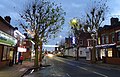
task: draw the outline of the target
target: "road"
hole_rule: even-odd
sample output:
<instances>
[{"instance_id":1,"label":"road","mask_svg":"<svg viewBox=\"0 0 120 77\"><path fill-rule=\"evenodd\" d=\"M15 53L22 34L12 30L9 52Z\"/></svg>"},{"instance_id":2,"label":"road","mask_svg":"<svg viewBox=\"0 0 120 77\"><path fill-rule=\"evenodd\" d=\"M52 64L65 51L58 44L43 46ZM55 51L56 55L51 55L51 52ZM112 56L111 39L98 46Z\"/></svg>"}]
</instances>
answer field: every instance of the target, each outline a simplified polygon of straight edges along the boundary
<instances>
[{"instance_id":1,"label":"road","mask_svg":"<svg viewBox=\"0 0 120 77\"><path fill-rule=\"evenodd\" d=\"M42 70L35 72L34 72L26 76L23 77L120 77L120 70L116 68L115 70L115 68L111 68L100 66L99 65L86 63L81 61L82 62L75 61L68 59L57 57L54 56L53 58L48 58L47 57L46 64L52 65L48 67L44 67L40 69Z\"/></svg>"}]
</instances>

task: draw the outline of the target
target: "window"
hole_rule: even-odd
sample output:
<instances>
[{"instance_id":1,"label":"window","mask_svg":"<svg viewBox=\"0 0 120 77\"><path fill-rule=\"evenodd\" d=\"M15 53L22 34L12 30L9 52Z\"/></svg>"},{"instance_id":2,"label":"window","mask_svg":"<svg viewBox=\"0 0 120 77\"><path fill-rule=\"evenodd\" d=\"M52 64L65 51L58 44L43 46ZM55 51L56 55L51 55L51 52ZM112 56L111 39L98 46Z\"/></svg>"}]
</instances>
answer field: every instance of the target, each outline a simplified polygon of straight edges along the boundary
<instances>
[{"instance_id":1,"label":"window","mask_svg":"<svg viewBox=\"0 0 120 77\"><path fill-rule=\"evenodd\" d=\"M98 44L100 44L100 37L98 37Z\"/></svg>"},{"instance_id":2,"label":"window","mask_svg":"<svg viewBox=\"0 0 120 77\"><path fill-rule=\"evenodd\" d=\"M2 60L7 60L7 46L4 46L3 55Z\"/></svg>"},{"instance_id":3,"label":"window","mask_svg":"<svg viewBox=\"0 0 120 77\"><path fill-rule=\"evenodd\" d=\"M108 57L112 57L112 48L109 48L108 51Z\"/></svg>"},{"instance_id":4,"label":"window","mask_svg":"<svg viewBox=\"0 0 120 77\"><path fill-rule=\"evenodd\" d=\"M82 51L80 51L80 55L82 55Z\"/></svg>"},{"instance_id":5,"label":"window","mask_svg":"<svg viewBox=\"0 0 120 77\"><path fill-rule=\"evenodd\" d=\"M83 45L83 40L80 40L80 45Z\"/></svg>"},{"instance_id":6,"label":"window","mask_svg":"<svg viewBox=\"0 0 120 77\"><path fill-rule=\"evenodd\" d=\"M104 36L102 36L102 44L104 44Z\"/></svg>"},{"instance_id":7,"label":"window","mask_svg":"<svg viewBox=\"0 0 120 77\"><path fill-rule=\"evenodd\" d=\"M10 47L8 47L7 50L7 61L10 57Z\"/></svg>"},{"instance_id":8,"label":"window","mask_svg":"<svg viewBox=\"0 0 120 77\"><path fill-rule=\"evenodd\" d=\"M108 35L106 35L106 43L109 43Z\"/></svg>"},{"instance_id":9,"label":"window","mask_svg":"<svg viewBox=\"0 0 120 77\"><path fill-rule=\"evenodd\" d=\"M118 41L120 41L120 32L118 32Z\"/></svg>"},{"instance_id":10,"label":"window","mask_svg":"<svg viewBox=\"0 0 120 77\"><path fill-rule=\"evenodd\" d=\"M116 42L115 41L115 37L113 32L111 35L112 43Z\"/></svg>"}]
</instances>

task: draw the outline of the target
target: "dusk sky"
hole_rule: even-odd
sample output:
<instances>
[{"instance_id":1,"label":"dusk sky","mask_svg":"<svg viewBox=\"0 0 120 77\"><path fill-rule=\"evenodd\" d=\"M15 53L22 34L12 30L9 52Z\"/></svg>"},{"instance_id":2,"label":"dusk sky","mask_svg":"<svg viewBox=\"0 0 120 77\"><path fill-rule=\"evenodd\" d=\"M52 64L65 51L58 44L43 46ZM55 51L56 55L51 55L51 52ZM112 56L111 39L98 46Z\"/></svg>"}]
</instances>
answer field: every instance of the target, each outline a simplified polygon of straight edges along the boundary
<instances>
[{"instance_id":1,"label":"dusk sky","mask_svg":"<svg viewBox=\"0 0 120 77\"><path fill-rule=\"evenodd\" d=\"M53 45L57 43L58 42L60 42L60 40L66 37L67 37L70 26L69 23L70 19L75 18L73 17L77 17L79 18L81 14L81 13L85 13L83 12L87 10L85 9L88 4L89 6L89 1L91 0L53 0L58 4L61 3L61 4L63 8L66 13L65 19L66 19L64 26L63 24L63 29L61 33L59 33L59 37L53 40L52 38L49 42L49 44L53 44ZM0 16L4 17L7 16L11 16L11 25L15 27L16 25L16 27L18 26L17 21L19 17L19 14L18 13L23 9L25 4L29 1L31 0L1 0L0 3ZM120 19L120 0L108 0L108 5L110 9L110 13L107 17L107 21L106 19L105 24L109 24L110 21L109 21L111 17L119 17ZM52 1L54 1L52 0L50 0Z\"/></svg>"}]
</instances>

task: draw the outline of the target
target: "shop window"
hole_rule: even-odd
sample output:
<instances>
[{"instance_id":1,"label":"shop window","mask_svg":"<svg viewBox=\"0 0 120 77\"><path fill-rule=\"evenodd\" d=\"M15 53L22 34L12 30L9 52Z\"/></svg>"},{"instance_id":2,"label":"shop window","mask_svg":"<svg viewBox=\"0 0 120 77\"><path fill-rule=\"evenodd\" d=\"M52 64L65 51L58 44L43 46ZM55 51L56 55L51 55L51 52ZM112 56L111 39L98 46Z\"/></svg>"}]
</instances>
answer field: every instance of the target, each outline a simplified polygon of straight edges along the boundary
<instances>
[{"instance_id":1,"label":"shop window","mask_svg":"<svg viewBox=\"0 0 120 77\"><path fill-rule=\"evenodd\" d=\"M112 51L108 51L108 57L112 57Z\"/></svg>"},{"instance_id":2,"label":"shop window","mask_svg":"<svg viewBox=\"0 0 120 77\"><path fill-rule=\"evenodd\" d=\"M7 61L9 59L10 55L10 48L8 46L7 51Z\"/></svg>"},{"instance_id":3,"label":"shop window","mask_svg":"<svg viewBox=\"0 0 120 77\"><path fill-rule=\"evenodd\" d=\"M3 51L3 55L2 60L7 60L7 46L4 46Z\"/></svg>"},{"instance_id":4,"label":"shop window","mask_svg":"<svg viewBox=\"0 0 120 77\"><path fill-rule=\"evenodd\" d=\"M13 58L13 51L12 47L9 51L9 59L12 60Z\"/></svg>"}]
</instances>

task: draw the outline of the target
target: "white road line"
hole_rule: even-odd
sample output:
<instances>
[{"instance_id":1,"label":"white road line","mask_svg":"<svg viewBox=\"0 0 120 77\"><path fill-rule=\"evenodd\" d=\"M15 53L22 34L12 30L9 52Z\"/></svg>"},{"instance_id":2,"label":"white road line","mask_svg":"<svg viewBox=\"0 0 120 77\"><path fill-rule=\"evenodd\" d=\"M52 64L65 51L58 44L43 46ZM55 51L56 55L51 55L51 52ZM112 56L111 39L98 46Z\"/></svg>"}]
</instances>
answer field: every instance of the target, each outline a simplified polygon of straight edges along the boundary
<instances>
[{"instance_id":1,"label":"white road line","mask_svg":"<svg viewBox=\"0 0 120 77\"><path fill-rule=\"evenodd\" d=\"M33 70L29 73L33 73L34 72L34 68Z\"/></svg>"},{"instance_id":2,"label":"white road line","mask_svg":"<svg viewBox=\"0 0 120 77\"><path fill-rule=\"evenodd\" d=\"M66 59L64 57L65 60L73 62L78 63L89 65L91 65L86 63L85 63L72 60Z\"/></svg>"},{"instance_id":3,"label":"white road line","mask_svg":"<svg viewBox=\"0 0 120 77\"><path fill-rule=\"evenodd\" d=\"M76 66L73 64L72 63L66 63L66 64L68 64L73 66ZM64 62L65 63L65 62Z\"/></svg>"},{"instance_id":4,"label":"white road line","mask_svg":"<svg viewBox=\"0 0 120 77\"><path fill-rule=\"evenodd\" d=\"M72 77L67 73L66 75L69 77Z\"/></svg>"},{"instance_id":5,"label":"white road line","mask_svg":"<svg viewBox=\"0 0 120 77\"><path fill-rule=\"evenodd\" d=\"M109 76L99 73L100 72L91 71L83 67L77 66L76 66L72 63L68 63L64 61L57 59L58 60L65 63L79 68L93 73L104 77L108 77Z\"/></svg>"},{"instance_id":6,"label":"white road line","mask_svg":"<svg viewBox=\"0 0 120 77\"><path fill-rule=\"evenodd\" d=\"M89 70L83 67L77 66L75 67L77 67L84 70L88 71Z\"/></svg>"},{"instance_id":7,"label":"white road line","mask_svg":"<svg viewBox=\"0 0 120 77\"><path fill-rule=\"evenodd\" d=\"M100 75L104 77L108 77L108 76L97 72L93 71L92 72L99 75Z\"/></svg>"}]
</instances>

